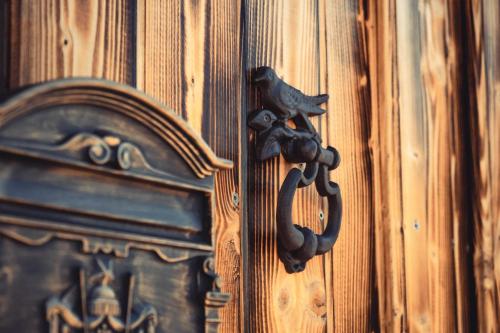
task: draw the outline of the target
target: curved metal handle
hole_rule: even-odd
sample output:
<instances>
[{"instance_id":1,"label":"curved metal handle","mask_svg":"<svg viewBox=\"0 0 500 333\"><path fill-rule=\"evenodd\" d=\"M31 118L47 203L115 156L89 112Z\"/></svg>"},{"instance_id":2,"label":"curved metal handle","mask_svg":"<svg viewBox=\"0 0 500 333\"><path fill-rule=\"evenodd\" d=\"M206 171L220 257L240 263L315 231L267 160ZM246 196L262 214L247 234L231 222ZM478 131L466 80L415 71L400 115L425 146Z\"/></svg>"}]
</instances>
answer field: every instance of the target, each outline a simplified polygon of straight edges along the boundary
<instances>
[{"instance_id":1,"label":"curved metal handle","mask_svg":"<svg viewBox=\"0 0 500 333\"><path fill-rule=\"evenodd\" d=\"M305 269L306 262L316 255L320 255L329 251L333 246L338 236L340 230L342 210L341 209L342 204L340 190L337 184L334 185L335 193L328 196L328 201L329 209L327 226L322 234L318 235L308 228L293 224L291 214L291 210L295 193L303 175L301 169L293 168L288 174L279 191L276 217L277 221L280 259L284 262L287 272L299 272Z\"/></svg>"},{"instance_id":2,"label":"curved metal handle","mask_svg":"<svg viewBox=\"0 0 500 333\"><path fill-rule=\"evenodd\" d=\"M303 271L308 260L315 256L328 252L333 246L337 239L340 229L342 214L342 201L339 185L329 180L329 171L337 168L340 162L340 156L336 149L330 146L326 148L321 147L321 139L308 118L326 112L317 105L324 103L328 99L328 95L307 96L278 78L275 72L270 67L260 67L255 72L254 82L258 85L260 89L263 108L252 113L249 118L249 126L257 131L257 158L262 161L277 156L281 153L287 162L307 164L304 171L297 168L290 170L279 191L276 215L278 238L278 254L288 273L293 273ZM308 186L314 182L320 196L327 197L329 206L328 221L325 229L321 235L315 234L311 229L293 223L291 214L294 196L297 188ZM289 128L288 123L289 119L295 123L295 128Z\"/></svg>"}]
</instances>

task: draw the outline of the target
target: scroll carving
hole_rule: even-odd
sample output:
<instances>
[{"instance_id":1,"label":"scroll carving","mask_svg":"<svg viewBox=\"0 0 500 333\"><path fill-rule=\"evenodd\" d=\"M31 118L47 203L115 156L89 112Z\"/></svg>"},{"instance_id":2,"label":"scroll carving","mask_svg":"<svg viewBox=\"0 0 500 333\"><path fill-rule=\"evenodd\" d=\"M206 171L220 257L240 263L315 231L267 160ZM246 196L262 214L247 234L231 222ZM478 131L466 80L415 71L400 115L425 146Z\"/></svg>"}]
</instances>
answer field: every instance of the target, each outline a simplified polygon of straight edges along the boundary
<instances>
[{"instance_id":1,"label":"scroll carving","mask_svg":"<svg viewBox=\"0 0 500 333\"><path fill-rule=\"evenodd\" d=\"M102 80L86 79L63 79L42 84L22 92L14 98L8 100L0 105L0 127L14 118L23 117L37 107L53 107L73 105L84 105L107 109L133 119L150 129L178 153L198 178L202 179L213 175L217 170L231 168L232 162L217 157L203 139L188 126L185 121L161 104L132 88L122 85Z\"/></svg>"},{"instance_id":2,"label":"scroll carving","mask_svg":"<svg viewBox=\"0 0 500 333\"><path fill-rule=\"evenodd\" d=\"M0 141L4 145L30 152L42 152L46 154L45 156L57 159L63 158L77 161L81 160L90 162L96 165L102 166L106 166L121 170L129 170L135 173L160 178L175 178L175 176L152 167L147 161L144 155L139 147L132 143L124 141L119 137L114 135L109 135L101 136L94 134L85 132L81 132L70 137L60 144L56 145L41 144L22 141L20 142L5 140Z\"/></svg>"}]
</instances>

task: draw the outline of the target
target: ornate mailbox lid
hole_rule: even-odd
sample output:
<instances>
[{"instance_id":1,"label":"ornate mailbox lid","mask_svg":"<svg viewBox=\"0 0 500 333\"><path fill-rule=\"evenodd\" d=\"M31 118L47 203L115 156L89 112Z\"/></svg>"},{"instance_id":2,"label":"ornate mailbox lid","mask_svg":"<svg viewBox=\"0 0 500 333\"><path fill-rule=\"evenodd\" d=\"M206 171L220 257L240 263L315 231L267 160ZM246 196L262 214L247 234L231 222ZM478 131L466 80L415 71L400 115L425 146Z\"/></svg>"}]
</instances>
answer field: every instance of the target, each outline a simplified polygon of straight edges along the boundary
<instances>
[{"instance_id":1,"label":"ornate mailbox lid","mask_svg":"<svg viewBox=\"0 0 500 333\"><path fill-rule=\"evenodd\" d=\"M217 329L218 308L228 301L228 295L219 291L211 257L213 253L211 230L213 222L213 175L216 170L231 167L232 163L217 157L200 137L180 118L171 111L132 88L101 80L72 79L49 82L29 88L0 104L0 273L4 285L0 288L0 331L32 332L37 331L66 332L76 331L95 332L188 332Z\"/></svg>"}]
</instances>

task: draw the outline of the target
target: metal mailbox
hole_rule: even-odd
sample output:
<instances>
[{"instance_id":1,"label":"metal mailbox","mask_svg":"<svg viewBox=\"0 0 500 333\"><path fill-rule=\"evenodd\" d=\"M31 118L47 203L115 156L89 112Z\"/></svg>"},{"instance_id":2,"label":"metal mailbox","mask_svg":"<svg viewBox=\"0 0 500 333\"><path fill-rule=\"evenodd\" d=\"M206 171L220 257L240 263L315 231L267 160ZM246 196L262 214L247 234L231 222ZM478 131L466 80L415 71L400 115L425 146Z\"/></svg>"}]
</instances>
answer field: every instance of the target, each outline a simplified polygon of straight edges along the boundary
<instances>
[{"instance_id":1,"label":"metal mailbox","mask_svg":"<svg viewBox=\"0 0 500 333\"><path fill-rule=\"evenodd\" d=\"M0 332L11 332L216 332L219 322L219 310L231 296L220 291L218 278L214 271L212 235L214 192L214 171L232 167L232 162L216 157L204 141L180 118L171 111L132 88L101 80L72 79L49 82L26 89L0 104Z\"/></svg>"}]
</instances>

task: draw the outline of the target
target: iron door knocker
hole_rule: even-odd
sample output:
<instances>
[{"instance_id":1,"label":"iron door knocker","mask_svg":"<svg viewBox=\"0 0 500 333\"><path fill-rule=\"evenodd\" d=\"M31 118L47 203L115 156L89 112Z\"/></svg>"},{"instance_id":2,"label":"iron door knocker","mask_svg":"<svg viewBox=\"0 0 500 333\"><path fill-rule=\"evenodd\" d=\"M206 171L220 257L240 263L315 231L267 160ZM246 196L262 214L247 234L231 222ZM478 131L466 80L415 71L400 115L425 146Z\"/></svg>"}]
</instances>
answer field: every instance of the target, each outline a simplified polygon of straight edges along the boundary
<instances>
[{"instance_id":1,"label":"iron door knocker","mask_svg":"<svg viewBox=\"0 0 500 333\"><path fill-rule=\"evenodd\" d=\"M303 271L307 263L312 257L326 253L332 248L337 238L340 229L342 213L342 203L339 185L329 180L329 171L337 168L340 162L340 156L336 149L332 147L322 148L321 139L308 117L320 115L327 112L318 106L328 101L328 95L308 96L286 83L277 76L274 70L268 67L260 67L255 71L253 81L259 88L261 95L262 109L254 112L249 116L248 125L257 132L257 141L256 152L258 160L263 161L278 156L281 152L285 160L292 163L305 163L304 171L295 167L290 170L279 191L276 214L278 238L278 254L288 273L294 273ZM296 189L308 186L314 182L320 196L327 196L329 209L327 225L322 235L315 234L311 229L292 223L291 210ZM294 121L295 129L288 126L288 120Z\"/></svg>"}]
</instances>

